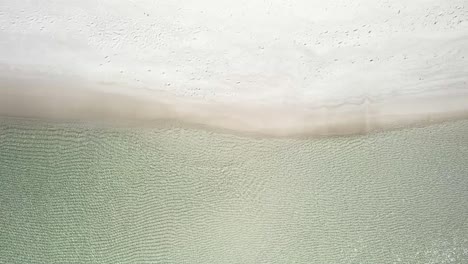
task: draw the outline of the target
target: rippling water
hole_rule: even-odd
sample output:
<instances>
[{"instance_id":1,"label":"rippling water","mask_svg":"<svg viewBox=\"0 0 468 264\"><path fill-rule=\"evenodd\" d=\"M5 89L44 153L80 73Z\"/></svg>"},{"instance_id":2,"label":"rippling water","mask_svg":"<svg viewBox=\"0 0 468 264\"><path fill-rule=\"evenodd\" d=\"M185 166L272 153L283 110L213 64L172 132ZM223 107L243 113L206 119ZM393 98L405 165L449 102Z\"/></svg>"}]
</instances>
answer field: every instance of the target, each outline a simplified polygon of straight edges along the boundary
<instances>
[{"instance_id":1,"label":"rippling water","mask_svg":"<svg viewBox=\"0 0 468 264\"><path fill-rule=\"evenodd\" d=\"M124 129L85 124L57 123L27 120L0 119L0 263L60 263L71 262L94 263L399 263L466 263L468 257L468 120L431 126L362 136L313 139L256 139L172 126L161 128Z\"/></svg>"}]
</instances>

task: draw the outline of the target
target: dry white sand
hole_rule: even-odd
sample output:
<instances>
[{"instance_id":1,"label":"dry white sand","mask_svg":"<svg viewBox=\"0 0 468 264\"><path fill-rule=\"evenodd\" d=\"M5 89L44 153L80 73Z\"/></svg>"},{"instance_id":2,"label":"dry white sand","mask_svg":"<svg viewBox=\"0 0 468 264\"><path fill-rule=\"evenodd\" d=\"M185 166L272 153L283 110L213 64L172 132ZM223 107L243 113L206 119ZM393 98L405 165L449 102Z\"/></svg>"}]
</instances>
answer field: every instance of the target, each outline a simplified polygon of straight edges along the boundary
<instances>
[{"instance_id":1,"label":"dry white sand","mask_svg":"<svg viewBox=\"0 0 468 264\"><path fill-rule=\"evenodd\" d=\"M165 1L47 1L35 2L21 0L0 4L0 115L69 119L91 119L117 121L135 121L149 124L168 119L235 131L277 136L302 135L337 135L361 133L468 117L468 8L464 0L386 1L365 0L351 1L219 1L209 0L189 2Z\"/></svg>"}]
</instances>

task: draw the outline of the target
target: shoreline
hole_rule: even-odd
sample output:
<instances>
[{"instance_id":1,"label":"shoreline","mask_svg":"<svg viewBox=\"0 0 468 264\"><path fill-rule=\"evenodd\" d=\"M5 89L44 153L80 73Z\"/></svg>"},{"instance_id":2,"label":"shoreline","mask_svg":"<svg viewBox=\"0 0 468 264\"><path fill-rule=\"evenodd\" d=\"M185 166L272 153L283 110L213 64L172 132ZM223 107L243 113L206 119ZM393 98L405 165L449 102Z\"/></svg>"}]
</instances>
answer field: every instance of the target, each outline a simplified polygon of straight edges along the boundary
<instances>
[{"instance_id":1,"label":"shoreline","mask_svg":"<svg viewBox=\"0 0 468 264\"><path fill-rule=\"evenodd\" d=\"M137 93L129 88L128 93L105 91L101 88L73 82L50 82L15 80L9 82L5 81L0 84L0 116L8 117L56 120L103 122L110 125L125 126L153 127L163 123L176 123L184 126L254 137L286 137L301 138L360 135L389 130L423 126L468 118L468 97L465 93L435 96L422 93L414 96L389 96L383 99L363 98L360 103L343 101L338 105L300 104L283 107L273 104L255 105L251 104L214 102L201 99L184 98L154 91ZM72 86L82 86L88 88L70 87L70 83L76 83Z\"/></svg>"},{"instance_id":2,"label":"shoreline","mask_svg":"<svg viewBox=\"0 0 468 264\"><path fill-rule=\"evenodd\" d=\"M40 7L28 1L16 1L5 5L5 15L0 17L3 26L0 59L0 116L34 117L55 120L94 120L119 125L155 126L163 120L179 122L192 126L254 136L289 137L319 137L357 135L468 118L468 38L466 9L462 4L432 0L413 2L400 0L391 5L383 5L378 1L363 0L349 5L336 1L300 1L294 4L254 2L250 4L213 1L178 4L168 0L156 5L150 1L137 4L126 1L103 2L98 9L93 1L82 1L76 4L49 2L42 3Z\"/></svg>"}]
</instances>

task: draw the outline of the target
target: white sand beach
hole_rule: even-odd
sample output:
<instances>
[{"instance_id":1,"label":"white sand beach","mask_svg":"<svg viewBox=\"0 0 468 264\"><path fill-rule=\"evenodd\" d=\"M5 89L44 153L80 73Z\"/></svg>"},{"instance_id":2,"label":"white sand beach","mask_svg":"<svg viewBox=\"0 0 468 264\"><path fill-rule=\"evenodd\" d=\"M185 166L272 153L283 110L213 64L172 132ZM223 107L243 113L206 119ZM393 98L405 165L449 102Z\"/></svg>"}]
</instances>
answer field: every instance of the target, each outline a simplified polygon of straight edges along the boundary
<instances>
[{"instance_id":1,"label":"white sand beach","mask_svg":"<svg viewBox=\"0 0 468 264\"><path fill-rule=\"evenodd\" d=\"M184 0L12 0L0 2L0 263L331 263L468 263L468 63L468 0Z\"/></svg>"},{"instance_id":2,"label":"white sand beach","mask_svg":"<svg viewBox=\"0 0 468 264\"><path fill-rule=\"evenodd\" d=\"M172 119L193 124L242 132L276 136L304 135L341 135L362 133L468 117L468 13L465 1L374 1L368 0L348 1L198 1L191 3L172 1L85 1L69 2L55 1L17 1L1 4L0 26L0 115L55 118L103 119L121 122L126 120L143 121L146 125L161 119Z\"/></svg>"}]
</instances>

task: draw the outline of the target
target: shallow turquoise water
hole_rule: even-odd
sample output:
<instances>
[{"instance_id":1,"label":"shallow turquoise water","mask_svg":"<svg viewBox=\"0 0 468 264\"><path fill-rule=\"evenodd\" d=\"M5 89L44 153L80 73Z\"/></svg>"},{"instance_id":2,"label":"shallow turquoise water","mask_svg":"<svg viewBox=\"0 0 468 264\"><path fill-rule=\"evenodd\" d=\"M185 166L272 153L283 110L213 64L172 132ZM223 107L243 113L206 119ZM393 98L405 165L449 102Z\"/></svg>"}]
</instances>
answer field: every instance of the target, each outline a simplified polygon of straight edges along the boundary
<instances>
[{"instance_id":1,"label":"shallow turquoise water","mask_svg":"<svg viewBox=\"0 0 468 264\"><path fill-rule=\"evenodd\" d=\"M365 136L313 139L254 139L199 130L173 127L148 129L122 129L91 125L3 119L0 124L0 263L400 263L468 263L468 121L463 121Z\"/></svg>"}]
</instances>

